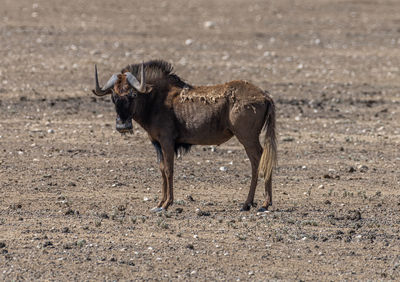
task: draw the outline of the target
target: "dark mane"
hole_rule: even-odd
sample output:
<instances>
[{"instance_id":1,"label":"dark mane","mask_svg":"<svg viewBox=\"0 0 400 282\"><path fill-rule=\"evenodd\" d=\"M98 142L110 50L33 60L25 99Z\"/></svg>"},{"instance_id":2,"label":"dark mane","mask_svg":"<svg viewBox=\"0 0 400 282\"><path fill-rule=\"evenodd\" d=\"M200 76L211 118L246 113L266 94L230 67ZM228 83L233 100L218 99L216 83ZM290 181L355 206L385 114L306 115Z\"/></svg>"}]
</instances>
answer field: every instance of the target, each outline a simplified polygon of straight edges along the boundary
<instances>
[{"instance_id":1,"label":"dark mane","mask_svg":"<svg viewBox=\"0 0 400 282\"><path fill-rule=\"evenodd\" d=\"M158 85L166 83L175 86L182 88L186 87L193 88L185 82L177 75L173 71L173 66L169 63L165 61L161 60L152 60L144 63L145 69L146 83L154 85ZM123 73L129 71L136 77L140 79L141 64L132 64L127 66L120 71Z\"/></svg>"}]
</instances>

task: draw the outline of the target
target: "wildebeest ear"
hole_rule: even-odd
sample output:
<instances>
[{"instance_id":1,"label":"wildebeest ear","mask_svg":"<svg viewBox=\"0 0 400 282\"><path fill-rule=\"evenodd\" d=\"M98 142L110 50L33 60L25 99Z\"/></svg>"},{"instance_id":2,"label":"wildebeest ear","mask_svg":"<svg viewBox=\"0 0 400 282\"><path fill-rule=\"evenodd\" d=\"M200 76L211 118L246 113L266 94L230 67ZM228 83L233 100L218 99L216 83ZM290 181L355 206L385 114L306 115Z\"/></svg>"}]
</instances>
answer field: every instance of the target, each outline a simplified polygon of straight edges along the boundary
<instances>
[{"instance_id":1,"label":"wildebeest ear","mask_svg":"<svg viewBox=\"0 0 400 282\"><path fill-rule=\"evenodd\" d=\"M145 91L142 93L149 93L153 90L153 86L149 84L146 84L145 87Z\"/></svg>"}]
</instances>

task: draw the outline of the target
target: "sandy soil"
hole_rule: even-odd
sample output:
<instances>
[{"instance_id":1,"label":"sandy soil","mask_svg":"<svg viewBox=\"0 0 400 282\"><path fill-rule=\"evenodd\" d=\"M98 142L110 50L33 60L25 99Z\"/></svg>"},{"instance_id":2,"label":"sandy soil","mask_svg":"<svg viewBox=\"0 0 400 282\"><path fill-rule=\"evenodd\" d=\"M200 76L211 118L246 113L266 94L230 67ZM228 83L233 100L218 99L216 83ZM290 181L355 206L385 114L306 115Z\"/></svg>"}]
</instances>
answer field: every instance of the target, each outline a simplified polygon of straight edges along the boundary
<instances>
[{"instance_id":1,"label":"sandy soil","mask_svg":"<svg viewBox=\"0 0 400 282\"><path fill-rule=\"evenodd\" d=\"M0 12L0 280L230 280L400 280L400 21L398 1L333 1L329 0L279 1L193 1L81 1L39 0L35 2L2 0ZM271 92L277 106L279 164L274 175L274 203L269 213L257 214L256 209L239 213L240 204L245 200L250 182L250 165L242 146L234 139L218 147L195 147L192 152L176 162L175 177L175 202L166 214L149 213L160 195L161 180L154 150L144 131L136 124L134 135L122 138L114 129L115 112L109 98L96 98L89 92L93 87L93 64L98 64L101 82L128 64L156 58L164 59L174 64L177 73L190 83L201 85L219 83L235 79L246 79ZM255 197L259 206L264 196L260 183Z\"/></svg>"}]
</instances>

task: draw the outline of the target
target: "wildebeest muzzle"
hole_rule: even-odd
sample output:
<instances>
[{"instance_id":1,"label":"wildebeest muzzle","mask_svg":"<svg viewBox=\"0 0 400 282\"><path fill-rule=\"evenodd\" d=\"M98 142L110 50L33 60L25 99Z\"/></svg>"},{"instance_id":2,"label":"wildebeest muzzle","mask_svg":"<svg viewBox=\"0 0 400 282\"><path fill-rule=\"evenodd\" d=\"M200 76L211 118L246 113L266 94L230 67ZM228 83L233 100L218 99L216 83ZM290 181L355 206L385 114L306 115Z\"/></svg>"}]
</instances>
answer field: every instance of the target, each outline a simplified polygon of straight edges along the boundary
<instances>
[{"instance_id":1,"label":"wildebeest muzzle","mask_svg":"<svg viewBox=\"0 0 400 282\"><path fill-rule=\"evenodd\" d=\"M132 135L133 131L132 120L130 119L128 119L124 121L118 116L116 119L116 128L118 132L123 133L131 133Z\"/></svg>"}]
</instances>

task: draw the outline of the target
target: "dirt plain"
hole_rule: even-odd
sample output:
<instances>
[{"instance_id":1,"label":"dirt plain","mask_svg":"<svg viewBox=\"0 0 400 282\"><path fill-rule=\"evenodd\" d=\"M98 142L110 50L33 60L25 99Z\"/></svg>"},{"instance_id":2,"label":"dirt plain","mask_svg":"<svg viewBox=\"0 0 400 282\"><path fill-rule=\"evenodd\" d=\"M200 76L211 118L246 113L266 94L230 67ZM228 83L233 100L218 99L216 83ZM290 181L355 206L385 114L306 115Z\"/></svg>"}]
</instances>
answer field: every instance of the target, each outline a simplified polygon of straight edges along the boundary
<instances>
[{"instance_id":1,"label":"dirt plain","mask_svg":"<svg viewBox=\"0 0 400 282\"><path fill-rule=\"evenodd\" d=\"M230 280L400 280L400 18L398 1L332 1L328 0L282 1L194 1L103 1L20 1L2 0L0 14L0 280L10 281L29 280ZM95 98L90 91L93 87L93 65L98 64L101 83L127 64L160 58L174 64L176 73L194 85L222 83L234 79L245 79L270 92L277 105L279 162L274 174L274 203L269 212L258 214L254 208L248 212L239 212L240 204L245 200L250 182L250 164L243 149L235 138L218 147L197 146L175 163L175 202L166 213L157 214L149 213L160 195L161 179L154 150L143 129L136 125L133 135L122 137L114 128L115 113L110 98ZM256 195L259 205L264 197L261 180Z\"/></svg>"}]
</instances>

